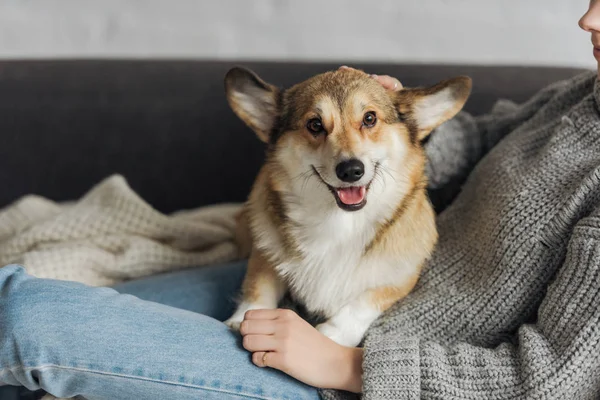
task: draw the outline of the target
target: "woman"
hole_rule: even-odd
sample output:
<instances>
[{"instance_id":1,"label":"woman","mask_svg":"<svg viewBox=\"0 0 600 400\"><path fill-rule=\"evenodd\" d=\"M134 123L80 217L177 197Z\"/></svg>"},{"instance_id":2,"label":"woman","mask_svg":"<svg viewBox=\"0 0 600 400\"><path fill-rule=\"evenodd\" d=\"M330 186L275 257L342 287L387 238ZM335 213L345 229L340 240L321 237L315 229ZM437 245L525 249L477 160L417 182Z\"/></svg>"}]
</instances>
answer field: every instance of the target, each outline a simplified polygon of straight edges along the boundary
<instances>
[{"instance_id":1,"label":"woman","mask_svg":"<svg viewBox=\"0 0 600 400\"><path fill-rule=\"evenodd\" d=\"M243 343L220 322L232 311L226 299L237 290L243 275L243 263L174 273L119 285L116 290L30 277L18 265L0 268L0 383L45 390L59 397L78 395L91 399L280 399L350 398L361 391L366 399L405 398L466 399L553 398L591 399L600 396L600 137L600 85L595 74L587 74L548 87L522 106L506 108L476 119L464 113L440 128L428 144L430 187L437 188L469 176L461 192L439 218L440 242L415 291L370 327L363 349L339 347L291 312L279 310L250 311L242 327ZM594 54L600 63L600 1L593 0L579 25L593 35ZM386 88L399 88L398 82L388 77L376 77Z\"/></svg>"}]
</instances>

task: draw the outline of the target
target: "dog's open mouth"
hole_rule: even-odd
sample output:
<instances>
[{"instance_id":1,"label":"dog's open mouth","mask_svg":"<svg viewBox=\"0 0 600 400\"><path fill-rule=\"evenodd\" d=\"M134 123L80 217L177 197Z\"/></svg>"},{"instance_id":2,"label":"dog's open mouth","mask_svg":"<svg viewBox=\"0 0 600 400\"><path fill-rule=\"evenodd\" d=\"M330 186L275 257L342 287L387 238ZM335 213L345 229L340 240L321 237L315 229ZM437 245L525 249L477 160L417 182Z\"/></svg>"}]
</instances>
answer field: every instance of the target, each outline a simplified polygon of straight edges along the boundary
<instances>
[{"instance_id":1,"label":"dog's open mouth","mask_svg":"<svg viewBox=\"0 0 600 400\"><path fill-rule=\"evenodd\" d=\"M339 188L334 190L334 195L339 207L348 211L354 211L359 209L363 207L366 203L366 195L367 189L364 185L359 187L351 187Z\"/></svg>"},{"instance_id":2,"label":"dog's open mouth","mask_svg":"<svg viewBox=\"0 0 600 400\"><path fill-rule=\"evenodd\" d=\"M361 209L365 206L367 201L366 196L368 190L368 186L356 186L335 188L328 184L322 177L313 165L313 170L315 174L326 186L330 190L334 197L338 206L345 211L357 211Z\"/></svg>"}]
</instances>

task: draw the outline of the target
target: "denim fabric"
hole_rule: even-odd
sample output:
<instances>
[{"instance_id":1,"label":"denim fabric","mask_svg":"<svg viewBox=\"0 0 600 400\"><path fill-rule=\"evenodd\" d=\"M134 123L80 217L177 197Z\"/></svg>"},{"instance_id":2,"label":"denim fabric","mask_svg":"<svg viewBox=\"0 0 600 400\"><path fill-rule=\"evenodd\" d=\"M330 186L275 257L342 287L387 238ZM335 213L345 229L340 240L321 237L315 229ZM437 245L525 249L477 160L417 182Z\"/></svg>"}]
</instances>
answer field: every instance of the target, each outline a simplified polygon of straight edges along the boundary
<instances>
[{"instance_id":1,"label":"denim fabric","mask_svg":"<svg viewBox=\"0 0 600 400\"><path fill-rule=\"evenodd\" d=\"M275 370L258 368L251 363L250 354L241 347L240 338L219 321L228 317L234 306L233 299L243 279L245 262L183 271L132 281L113 288L96 288L73 282L33 278L22 267L13 265L0 268L0 384L25 386L31 390L43 389L57 397L70 397L78 395L90 400L173 399L318 399L317 391Z\"/></svg>"}]
</instances>

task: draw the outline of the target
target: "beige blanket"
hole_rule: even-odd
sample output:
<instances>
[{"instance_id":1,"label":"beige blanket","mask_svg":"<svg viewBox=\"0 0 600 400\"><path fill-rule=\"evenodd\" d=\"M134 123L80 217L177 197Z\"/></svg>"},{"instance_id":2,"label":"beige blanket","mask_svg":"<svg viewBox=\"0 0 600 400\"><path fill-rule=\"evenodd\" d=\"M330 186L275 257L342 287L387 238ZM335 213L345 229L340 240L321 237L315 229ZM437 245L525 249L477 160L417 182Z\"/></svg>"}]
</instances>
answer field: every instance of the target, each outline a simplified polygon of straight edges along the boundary
<instances>
[{"instance_id":1,"label":"beige blanket","mask_svg":"<svg viewBox=\"0 0 600 400\"><path fill-rule=\"evenodd\" d=\"M206 265L237 259L237 247L235 243L235 217L240 208L237 204L212 206L165 215L155 210L132 191L123 177L116 175L108 178L95 187L77 202L59 204L38 196L26 196L0 212L0 266L15 263L23 265L31 275L40 277L79 281L91 285L109 285L129 279L187 267Z\"/></svg>"}]
</instances>

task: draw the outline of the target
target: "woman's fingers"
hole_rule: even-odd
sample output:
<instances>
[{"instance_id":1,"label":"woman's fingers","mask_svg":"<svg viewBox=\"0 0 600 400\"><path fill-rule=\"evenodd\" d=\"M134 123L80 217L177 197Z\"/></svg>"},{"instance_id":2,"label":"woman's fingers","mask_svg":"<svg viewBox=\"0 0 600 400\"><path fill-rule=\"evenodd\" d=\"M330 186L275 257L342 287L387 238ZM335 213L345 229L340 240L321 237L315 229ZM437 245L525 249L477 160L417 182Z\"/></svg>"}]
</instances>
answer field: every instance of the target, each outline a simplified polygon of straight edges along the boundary
<instances>
[{"instance_id":1,"label":"woman's fingers","mask_svg":"<svg viewBox=\"0 0 600 400\"><path fill-rule=\"evenodd\" d=\"M374 79L378 81L385 89L393 91L398 91L403 89L402 83L397 79L388 75L381 75L371 74L370 76ZM344 65L339 67L339 69L355 69Z\"/></svg>"},{"instance_id":2,"label":"woman's fingers","mask_svg":"<svg viewBox=\"0 0 600 400\"><path fill-rule=\"evenodd\" d=\"M298 317L296 313L292 310L288 309L257 309L247 311L244 316L244 320L266 320L285 319L283 320L292 319Z\"/></svg>"},{"instance_id":3,"label":"woman's fingers","mask_svg":"<svg viewBox=\"0 0 600 400\"><path fill-rule=\"evenodd\" d=\"M251 334L256 335L258 334L263 335L273 335L276 330L276 324L275 320L271 319L255 319L247 320L249 319L242 321L240 328L240 332L243 336Z\"/></svg>"},{"instance_id":4,"label":"woman's fingers","mask_svg":"<svg viewBox=\"0 0 600 400\"><path fill-rule=\"evenodd\" d=\"M279 341L275 337L271 335L247 335L243 337L243 347L247 350L251 352L255 352L274 351L278 349L278 345Z\"/></svg>"},{"instance_id":5,"label":"woman's fingers","mask_svg":"<svg viewBox=\"0 0 600 400\"><path fill-rule=\"evenodd\" d=\"M251 310L246 312L244 316L244 320L273 320L279 317L280 310L276 309L257 309L255 310Z\"/></svg>"},{"instance_id":6,"label":"woman's fingers","mask_svg":"<svg viewBox=\"0 0 600 400\"><path fill-rule=\"evenodd\" d=\"M252 354L252 362L259 367L268 367L277 369L285 372L286 367L284 363L285 361L285 357L282 353L276 352L256 352Z\"/></svg>"},{"instance_id":7,"label":"woman's fingers","mask_svg":"<svg viewBox=\"0 0 600 400\"><path fill-rule=\"evenodd\" d=\"M388 90L398 91L402 89L403 87L400 81L397 79L387 75L378 75L372 74L371 77L377 80L382 86Z\"/></svg>"},{"instance_id":8,"label":"woman's fingers","mask_svg":"<svg viewBox=\"0 0 600 400\"><path fill-rule=\"evenodd\" d=\"M268 356L268 352L254 352L252 355L252 362L259 367L266 367L268 366L267 361Z\"/></svg>"}]
</instances>

